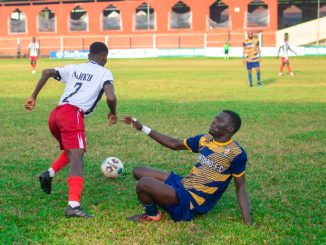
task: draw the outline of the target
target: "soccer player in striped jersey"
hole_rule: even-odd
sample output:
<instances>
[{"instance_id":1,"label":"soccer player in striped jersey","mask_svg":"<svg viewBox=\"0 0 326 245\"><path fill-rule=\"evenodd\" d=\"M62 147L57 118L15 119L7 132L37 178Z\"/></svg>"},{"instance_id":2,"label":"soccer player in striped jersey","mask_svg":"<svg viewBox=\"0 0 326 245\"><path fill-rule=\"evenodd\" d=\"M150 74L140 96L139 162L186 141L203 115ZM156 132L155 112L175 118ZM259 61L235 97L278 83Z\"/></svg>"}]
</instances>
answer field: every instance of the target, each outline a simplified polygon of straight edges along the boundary
<instances>
[{"instance_id":1,"label":"soccer player in striped jersey","mask_svg":"<svg viewBox=\"0 0 326 245\"><path fill-rule=\"evenodd\" d=\"M33 41L29 43L28 47L29 51L29 55L30 63L32 67L32 74L35 74L36 72L37 59L38 59L40 52L40 47L38 42L37 42L35 37L33 37L32 40Z\"/></svg>"},{"instance_id":2,"label":"soccer player in striped jersey","mask_svg":"<svg viewBox=\"0 0 326 245\"><path fill-rule=\"evenodd\" d=\"M249 85L251 87L253 87L252 71L252 67L256 69L257 81L257 85L258 87L262 86L261 78L260 67L261 52L259 46L259 39L255 38L252 31L248 31L248 37L243 43L243 64L246 64L247 69L248 73Z\"/></svg>"},{"instance_id":3,"label":"soccer player in striped jersey","mask_svg":"<svg viewBox=\"0 0 326 245\"><path fill-rule=\"evenodd\" d=\"M235 182L238 203L242 212L243 221L246 225L251 223L250 209L245 182L245 171L247 159L246 151L235 141L231 137L238 131L241 125L241 120L238 114L232 111L224 110L215 117L211 124L207 134L201 134L181 140L159 133L140 123L137 119L130 117L124 117L123 122L132 126L138 130L141 130L151 138L164 146L173 150L186 150L198 154L197 160L190 172L185 178L172 172L169 173L150 168L140 167L136 167L133 171L133 175L138 181L136 187L136 192L139 200L144 207L145 213L129 217L129 219L137 222L156 221L161 221L162 213L158 210L157 205L167 212L174 221L188 221L193 219L197 215L206 213L214 207L225 191L233 177Z\"/></svg>"},{"instance_id":4,"label":"soccer player in striped jersey","mask_svg":"<svg viewBox=\"0 0 326 245\"><path fill-rule=\"evenodd\" d=\"M31 97L25 103L25 110L32 111L35 106L37 95L46 83L51 77L61 82L65 83L65 89L63 94L60 99L59 104L50 114L49 119L49 127L52 134L57 140L62 151L58 157L52 164L49 169L39 176L39 181L44 192L50 194L52 190L52 180L55 174L70 163L68 182L69 191L68 196L68 205L65 210L66 217L76 217L87 218L92 216L80 208L80 199L84 183L83 172L84 161L83 159L86 148L86 138L84 121L84 117L92 113L101 97L105 93L109 110L108 117L110 127L117 122L116 109L117 100L114 92L113 77L110 71L104 67L107 61L108 49L104 43L98 42L94 42L90 47L89 62L81 64L43 70L42 74Z\"/></svg>"},{"instance_id":5,"label":"soccer player in striped jersey","mask_svg":"<svg viewBox=\"0 0 326 245\"><path fill-rule=\"evenodd\" d=\"M297 55L297 53L291 49L288 42L288 37L289 39L288 33L285 33L284 36L284 40L283 44L279 47L278 52L277 58L279 58L281 52L281 63L279 72L279 76L283 76L283 71L285 64L287 67L287 68L289 75L294 76L295 76L294 72L293 72L289 62L289 51L290 51L296 55Z\"/></svg>"}]
</instances>

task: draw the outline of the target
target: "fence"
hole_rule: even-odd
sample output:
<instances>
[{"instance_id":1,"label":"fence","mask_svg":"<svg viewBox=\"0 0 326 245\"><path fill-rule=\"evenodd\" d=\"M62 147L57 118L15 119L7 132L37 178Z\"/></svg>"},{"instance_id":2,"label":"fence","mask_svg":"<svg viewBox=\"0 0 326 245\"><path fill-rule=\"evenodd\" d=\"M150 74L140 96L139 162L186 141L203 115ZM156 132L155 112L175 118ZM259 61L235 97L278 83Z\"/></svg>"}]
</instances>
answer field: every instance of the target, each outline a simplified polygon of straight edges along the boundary
<instances>
[{"instance_id":1,"label":"fence","mask_svg":"<svg viewBox=\"0 0 326 245\"><path fill-rule=\"evenodd\" d=\"M108 44L110 49L163 49L203 48L216 47L222 47L226 41L229 41L232 47L241 47L246 34L242 32L226 32L220 33L208 33L176 34L157 34L135 35L114 35L110 36L106 35L100 36L43 36L37 37L40 44L41 56L49 56L51 51L78 50L87 50L90 44L95 41L100 41ZM28 45L31 41L31 38L24 37L17 38L11 37L13 38L0 38L0 57L14 57L17 55L26 56L28 51ZM264 46L273 46L272 44L264 43L264 37L269 36L268 40L271 40L270 36L275 36L275 33L264 33L259 35Z\"/></svg>"}]
</instances>

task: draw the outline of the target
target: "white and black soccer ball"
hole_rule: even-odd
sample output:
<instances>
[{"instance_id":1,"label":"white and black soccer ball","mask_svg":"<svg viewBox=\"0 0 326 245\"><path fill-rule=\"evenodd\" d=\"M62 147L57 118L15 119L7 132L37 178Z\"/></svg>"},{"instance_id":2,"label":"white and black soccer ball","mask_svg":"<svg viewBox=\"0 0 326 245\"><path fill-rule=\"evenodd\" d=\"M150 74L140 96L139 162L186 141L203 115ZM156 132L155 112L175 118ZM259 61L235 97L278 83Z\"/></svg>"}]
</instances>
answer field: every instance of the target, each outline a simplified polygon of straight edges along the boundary
<instances>
[{"instance_id":1,"label":"white and black soccer ball","mask_svg":"<svg viewBox=\"0 0 326 245\"><path fill-rule=\"evenodd\" d=\"M103 161L101 165L101 169L105 177L110 178L116 178L123 173L123 164L121 160L116 157L109 157L104 160Z\"/></svg>"}]
</instances>

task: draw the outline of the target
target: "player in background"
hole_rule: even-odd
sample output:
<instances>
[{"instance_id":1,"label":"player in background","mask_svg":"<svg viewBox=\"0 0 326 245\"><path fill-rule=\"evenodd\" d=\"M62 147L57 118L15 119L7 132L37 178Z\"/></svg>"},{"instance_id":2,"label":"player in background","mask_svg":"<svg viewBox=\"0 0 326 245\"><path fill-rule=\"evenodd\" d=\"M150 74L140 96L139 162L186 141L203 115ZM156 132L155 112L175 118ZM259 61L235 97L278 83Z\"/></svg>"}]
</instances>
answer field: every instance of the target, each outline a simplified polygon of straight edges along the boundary
<instances>
[{"instance_id":1,"label":"player in background","mask_svg":"<svg viewBox=\"0 0 326 245\"><path fill-rule=\"evenodd\" d=\"M32 42L30 42L28 46L29 52L28 50L29 55L30 63L32 67L32 74L35 74L36 72L36 67L37 61L39 57L40 51L40 47L38 42L37 42L35 37L32 38Z\"/></svg>"},{"instance_id":2,"label":"player in background","mask_svg":"<svg viewBox=\"0 0 326 245\"><path fill-rule=\"evenodd\" d=\"M294 72L293 72L289 62L289 51L290 51L296 55L297 55L297 53L291 49L288 42L288 37L289 39L288 33L285 33L284 36L284 40L283 44L279 47L277 57L278 59L281 52L281 63L279 72L279 76L283 76L283 71L285 64L287 67L287 68L289 75L294 76L295 76Z\"/></svg>"},{"instance_id":3,"label":"player in background","mask_svg":"<svg viewBox=\"0 0 326 245\"><path fill-rule=\"evenodd\" d=\"M107 104L110 110L108 114L109 126L111 126L117 122L116 109L117 100L114 92L113 77L110 71L104 67L107 61L108 49L104 43L98 42L94 42L90 47L89 62L76 65L68 65L64 67L43 70L42 74L31 97L25 103L25 109L29 111L33 110L36 102L37 95L46 83L50 77L66 84L65 89L63 94L60 99L59 104L50 114L49 119L49 129L58 142L62 151L58 157L52 164L49 169L39 176L39 181L44 192L50 194L52 189L52 180L56 173L70 163L68 182L69 191L68 196L68 205L65 210L66 217L80 217L87 218L92 216L80 208L80 197L82 192L84 180L83 175L83 168L84 164L83 157L86 150L86 138L84 121L84 117L92 113L104 92L107 98Z\"/></svg>"},{"instance_id":4,"label":"player in background","mask_svg":"<svg viewBox=\"0 0 326 245\"><path fill-rule=\"evenodd\" d=\"M224 59L230 59L229 53L230 47L229 41L228 43L227 41L224 45Z\"/></svg>"},{"instance_id":5,"label":"player in background","mask_svg":"<svg viewBox=\"0 0 326 245\"><path fill-rule=\"evenodd\" d=\"M157 205L164 209L171 217L174 221L188 221L193 219L196 215L206 213L214 207L225 191L233 177L235 182L238 203L242 212L243 220L244 224L250 224L251 220L249 203L245 183L245 171L247 159L246 153L238 143L232 140L232 136L238 131L241 125L241 120L238 114L232 111L224 110L215 117L211 124L207 134L201 134L182 140L165 135L153 130L142 124L136 119L131 117L125 117L122 121L126 124L131 125L138 130L143 132L163 146L173 150L187 150L198 154L198 159L189 174L185 177L174 174L173 172L169 173L154 169L142 167L137 167L133 170L133 174L137 181L136 192L139 200L144 207L145 213L129 217L129 219L137 222L152 221L160 221L162 216L161 212L157 209Z\"/></svg>"},{"instance_id":6,"label":"player in background","mask_svg":"<svg viewBox=\"0 0 326 245\"><path fill-rule=\"evenodd\" d=\"M255 38L252 31L248 31L248 37L243 43L243 64L246 64L247 70L248 71L249 85L251 87L253 87L252 70L254 68L256 69L257 81L257 86L260 87L262 86L261 78L260 67L261 52L259 46L259 39Z\"/></svg>"}]
</instances>

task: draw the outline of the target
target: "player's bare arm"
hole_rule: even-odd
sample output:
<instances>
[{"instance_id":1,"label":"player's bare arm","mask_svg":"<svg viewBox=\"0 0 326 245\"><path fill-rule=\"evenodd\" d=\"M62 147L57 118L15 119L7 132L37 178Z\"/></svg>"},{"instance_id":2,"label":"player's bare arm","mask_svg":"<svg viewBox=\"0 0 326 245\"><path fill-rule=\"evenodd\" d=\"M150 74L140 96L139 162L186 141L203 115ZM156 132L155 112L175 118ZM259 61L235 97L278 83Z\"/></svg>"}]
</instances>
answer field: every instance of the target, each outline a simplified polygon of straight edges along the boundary
<instances>
[{"instance_id":1,"label":"player's bare arm","mask_svg":"<svg viewBox=\"0 0 326 245\"><path fill-rule=\"evenodd\" d=\"M140 131L143 130L146 134L146 131L144 131L144 128L149 129L148 136L149 136L156 141L162 145L170 149L175 150L187 150L187 149L182 140L171 137L160 133L150 129L147 127L143 125L136 119L129 116L122 118L122 122L129 125L133 126L135 128Z\"/></svg>"},{"instance_id":2,"label":"player's bare arm","mask_svg":"<svg viewBox=\"0 0 326 245\"><path fill-rule=\"evenodd\" d=\"M116 110L117 100L117 99L114 92L114 87L112 84L108 84L104 86L104 91L106 95L107 99L107 104L110 110L110 111L108 114L109 126L116 124L117 120Z\"/></svg>"},{"instance_id":3,"label":"player's bare arm","mask_svg":"<svg viewBox=\"0 0 326 245\"><path fill-rule=\"evenodd\" d=\"M288 49L293 53L296 55L298 54L293 50L289 47L291 46L288 46Z\"/></svg>"},{"instance_id":4,"label":"player's bare arm","mask_svg":"<svg viewBox=\"0 0 326 245\"><path fill-rule=\"evenodd\" d=\"M281 53L282 46L280 46L278 50L277 57L276 56L277 60L279 57L280 51Z\"/></svg>"},{"instance_id":5,"label":"player's bare arm","mask_svg":"<svg viewBox=\"0 0 326 245\"><path fill-rule=\"evenodd\" d=\"M49 78L57 76L56 75L56 71L53 69L47 69L42 71L42 74L32 94L30 98L26 100L25 105L24 105L26 110L28 111L32 111L34 109L36 101L38 94L43 87L45 85Z\"/></svg>"},{"instance_id":6,"label":"player's bare arm","mask_svg":"<svg viewBox=\"0 0 326 245\"><path fill-rule=\"evenodd\" d=\"M251 224L250 208L248 195L247 194L245 182L245 176L244 174L240 177L234 177L234 181L235 181L237 197L238 203L242 212L243 220L244 223L247 224Z\"/></svg>"}]
</instances>

